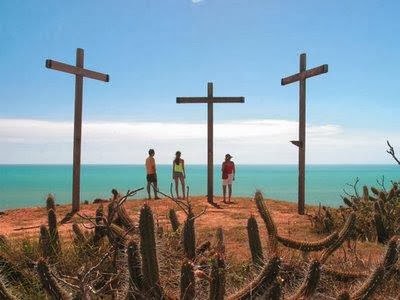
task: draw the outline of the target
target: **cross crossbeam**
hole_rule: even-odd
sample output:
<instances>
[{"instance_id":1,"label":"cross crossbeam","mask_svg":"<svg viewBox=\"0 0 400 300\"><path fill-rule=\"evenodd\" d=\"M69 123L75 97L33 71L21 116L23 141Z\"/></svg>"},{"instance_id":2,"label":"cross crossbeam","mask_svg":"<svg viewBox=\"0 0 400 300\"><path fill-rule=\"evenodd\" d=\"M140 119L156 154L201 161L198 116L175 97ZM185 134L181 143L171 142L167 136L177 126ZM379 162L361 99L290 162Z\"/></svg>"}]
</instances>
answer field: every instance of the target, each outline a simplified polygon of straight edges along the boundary
<instances>
[{"instance_id":1,"label":"cross crossbeam","mask_svg":"<svg viewBox=\"0 0 400 300\"><path fill-rule=\"evenodd\" d=\"M281 79L281 86L285 85L299 81L299 140L295 141L289 141L293 144L298 147L299 151L298 158L298 213L302 215L305 213L305 158L306 138L306 134L305 130L306 126L306 79L315 76L328 72L328 65L326 64L307 70L306 67L306 54L304 53L300 55L300 60L299 73L286 77Z\"/></svg>"},{"instance_id":2,"label":"cross crossbeam","mask_svg":"<svg viewBox=\"0 0 400 300\"><path fill-rule=\"evenodd\" d=\"M213 83L209 82L207 85L207 97L177 97L175 101L179 104L207 104L207 200L209 203L213 203L214 188L213 181L214 174L213 173L213 165L214 167L213 158L213 128L214 124L213 119L213 103L245 103L245 97L213 97Z\"/></svg>"},{"instance_id":3,"label":"cross crossbeam","mask_svg":"<svg viewBox=\"0 0 400 300\"><path fill-rule=\"evenodd\" d=\"M106 82L109 82L109 75L86 69L84 69L84 50L79 47L76 51L76 66L70 65L53 60L47 59L45 65L47 68L75 75L75 97L74 120L73 158L73 173L72 196L72 212L76 212L79 211L80 205L80 179L81 157L81 147L82 125L83 78L85 77Z\"/></svg>"}]
</instances>

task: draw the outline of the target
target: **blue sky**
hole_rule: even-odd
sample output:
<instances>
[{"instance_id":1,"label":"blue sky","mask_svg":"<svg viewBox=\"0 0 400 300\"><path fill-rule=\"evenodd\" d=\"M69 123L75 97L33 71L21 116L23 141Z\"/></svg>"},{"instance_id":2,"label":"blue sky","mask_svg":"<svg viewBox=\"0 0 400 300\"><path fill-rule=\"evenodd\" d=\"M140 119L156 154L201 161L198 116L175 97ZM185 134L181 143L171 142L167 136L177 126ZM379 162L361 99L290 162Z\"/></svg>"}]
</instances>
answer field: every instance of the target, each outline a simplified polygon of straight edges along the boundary
<instances>
[{"instance_id":1,"label":"blue sky","mask_svg":"<svg viewBox=\"0 0 400 300\"><path fill-rule=\"evenodd\" d=\"M84 123L83 161L89 163L141 163L143 154L150 145L159 150L161 162L168 162L176 147L186 152L186 157L193 163L205 163L205 133L201 127L206 119L206 108L201 105L175 105L175 96L205 96L207 81L214 81L214 94L222 96L246 96L246 104L218 105L215 109L215 119L217 123L216 156L233 151L241 163L296 163L298 151L286 141L297 138L296 124L298 116L298 84L280 87L280 78L298 71L299 53L307 52L309 68L328 62L330 72L307 81L307 118L310 141L306 159L312 163L391 163L385 152L385 138L400 146L400 119L395 115L400 109L398 76L400 43L397 37L400 27L398 20L399 1L219 1L213 0L147 1L26 1L2 0L0 4L0 125L0 163L69 163L72 150L72 129L74 89L74 76L46 69L44 65L46 57L74 64L76 47L85 48L85 67L110 74L110 83L86 80L84 86ZM230 134L237 131L236 123L249 130L235 136ZM253 152L261 147L266 152L260 157L254 157ZM199 131L191 137L188 128Z\"/></svg>"}]
</instances>

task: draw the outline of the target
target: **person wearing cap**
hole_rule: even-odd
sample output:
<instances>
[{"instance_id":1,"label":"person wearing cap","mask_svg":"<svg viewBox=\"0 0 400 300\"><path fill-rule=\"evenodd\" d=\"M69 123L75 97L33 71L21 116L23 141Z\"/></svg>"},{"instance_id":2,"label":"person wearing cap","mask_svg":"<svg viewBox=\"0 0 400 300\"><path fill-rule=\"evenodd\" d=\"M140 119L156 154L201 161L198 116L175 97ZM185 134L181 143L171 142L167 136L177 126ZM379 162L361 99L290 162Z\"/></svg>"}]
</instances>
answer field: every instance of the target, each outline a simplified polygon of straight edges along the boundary
<instances>
[{"instance_id":1,"label":"person wearing cap","mask_svg":"<svg viewBox=\"0 0 400 300\"><path fill-rule=\"evenodd\" d=\"M154 196L155 199L160 199L157 194L157 182L156 165L154 157L155 153L154 149L149 149L148 153L149 155L146 160L145 163L146 170L147 174L146 178L147 180L147 187L148 199L151 199L150 188L151 184L153 186Z\"/></svg>"},{"instance_id":2,"label":"person wearing cap","mask_svg":"<svg viewBox=\"0 0 400 300\"><path fill-rule=\"evenodd\" d=\"M181 157L181 153L182 152L178 151L175 154L175 158L173 162L172 171L172 177L175 182L175 188L176 194L178 199L180 199L179 194L179 185L178 181L180 181L182 189L183 197L184 200L185 198L185 176L186 178L184 161Z\"/></svg>"},{"instance_id":3,"label":"person wearing cap","mask_svg":"<svg viewBox=\"0 0 400 300\"><path fill-rule=\"evenodd\" d=\"M235 165L233 161L231 161L232 156L230 154L226 154L225 156L225 160L222 164L222 169L221 167L222 174L222 178L223 198L223 202L226 203L231 203L232 188L232 184L235 179ZM226 188L228 185L228 202L226 202Z\"/></svg>"}]
</instances>

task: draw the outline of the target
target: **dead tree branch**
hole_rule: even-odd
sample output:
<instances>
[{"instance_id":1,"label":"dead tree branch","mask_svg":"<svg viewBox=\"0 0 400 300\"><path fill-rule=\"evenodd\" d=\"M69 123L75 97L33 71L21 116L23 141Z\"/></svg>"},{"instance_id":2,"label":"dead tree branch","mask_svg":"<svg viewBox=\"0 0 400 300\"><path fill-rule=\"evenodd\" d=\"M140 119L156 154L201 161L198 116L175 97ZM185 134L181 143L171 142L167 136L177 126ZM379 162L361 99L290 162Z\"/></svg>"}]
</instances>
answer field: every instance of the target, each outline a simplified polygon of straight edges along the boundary
<instances>
[{"instance_id":1,"label":"dead tree branch","mask_svg":"<svg viewBox=\"0 0 400 300\"><path fill-rule=\"evenodd\" d=\"M396 156L394 149L388 140L387 139L387 144L389 148L389 150L385 151L389 154L390 154L397 163L398 164L400 165L400 161Z\"/></svg>"}]
</instances>

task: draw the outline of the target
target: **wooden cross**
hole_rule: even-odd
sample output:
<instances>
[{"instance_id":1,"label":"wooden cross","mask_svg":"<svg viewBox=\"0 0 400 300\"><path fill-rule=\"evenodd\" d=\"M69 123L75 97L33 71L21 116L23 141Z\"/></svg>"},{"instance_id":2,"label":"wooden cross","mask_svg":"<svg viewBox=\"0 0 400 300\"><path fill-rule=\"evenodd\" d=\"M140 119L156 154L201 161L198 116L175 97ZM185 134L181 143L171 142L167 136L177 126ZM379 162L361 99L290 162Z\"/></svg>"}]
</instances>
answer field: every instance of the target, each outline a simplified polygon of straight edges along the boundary
<instances>
[{"instance_id":1,"label":"wooden cross","mask_svg":"<svg viewBox=\"0 0 400 300\"><path fill-rule=\"evenodd\" d=\"M177 97L176 100L177 104L186 103L196 104L201 103L206 103L207 105L207 155L207 200L209 203L213 203L213 164L213 103L244 103L245 100L244 97L213 97L213 83L209 82L207 85L207 97Z\"/></svg>"},{"instance_id":2,"label":"wooden cross","mask_svg":"<svg viewBox=\"0 0 400 300\"><path fill-rule=\"evenodd\" d=\"M298 168L298 213L302 215L305 213L305 157L306 135L305 131L306 125L306 79L315 76L328 72L328 65L326 64L316 67L312 69L306 70L306 54L304 53L300 55L300 68L299 73L281 79L281 85L286 85L295 82L299 81L299 140L290 142L295 145L299 148L299 155L298 159L299 163Z\"/></svg>"},{"instance_id":3,"label":"wooden cross","mask_svg":"<svg viewBox=\"0 0 400 300\"><path fill-rule=\"evenodd\" d=\"M73 155L73 173L72 196L72 212L76 212L79 211L80 201L80 177L81 155L81 146L82 124L82 106L83 84L83 77L86 77L106 82L109 82L109 75L89 70L84 68L84 49L78 48L76 52L76 66L71 65L48 59L46 61L46 68L57 70L75 75L75 100L74 123Z\"/></svg>"}]
</instances>

